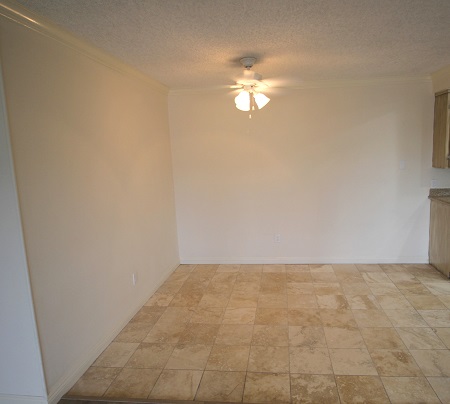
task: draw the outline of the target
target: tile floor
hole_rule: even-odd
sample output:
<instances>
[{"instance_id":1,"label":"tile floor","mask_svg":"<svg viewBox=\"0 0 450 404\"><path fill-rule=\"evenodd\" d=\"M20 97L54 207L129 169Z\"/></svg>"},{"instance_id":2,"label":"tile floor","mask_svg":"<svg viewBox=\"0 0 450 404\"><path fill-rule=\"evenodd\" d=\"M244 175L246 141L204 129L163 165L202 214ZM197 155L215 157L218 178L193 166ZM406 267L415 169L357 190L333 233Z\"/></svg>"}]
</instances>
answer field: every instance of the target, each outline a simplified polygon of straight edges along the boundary
<instances>
[{"instance_id":1,"label":"tile floor","mask_svg":"<svg viewBox=\"0 0 450 404\"><path fill-rule=\"evenodd\" d=\"M207 402L286 403L450 403L450 282L429 265L180 265L73 387L66 396L101 397L105 399L122 398L180 400Z\"/></svg>"}]
</instances>

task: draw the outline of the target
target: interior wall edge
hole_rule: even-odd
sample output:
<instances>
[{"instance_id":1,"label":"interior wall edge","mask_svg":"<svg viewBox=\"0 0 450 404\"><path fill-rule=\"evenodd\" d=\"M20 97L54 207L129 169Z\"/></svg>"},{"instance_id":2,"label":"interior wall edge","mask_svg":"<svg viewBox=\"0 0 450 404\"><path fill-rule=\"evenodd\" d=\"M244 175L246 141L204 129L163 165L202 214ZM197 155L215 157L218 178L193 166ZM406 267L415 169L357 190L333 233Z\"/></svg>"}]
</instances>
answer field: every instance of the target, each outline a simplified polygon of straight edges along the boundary
<instances>
[{"instance_id":1,"label":"interior wall edge","mask_svg":"<svg viewBox=\"0 0 450 404\"><path fill-rule=\"evenodd\" d=\"M428 264L429 260L428 256L400 256L398 257L385 257L381 258L373 257L352 257L348 258L318 257L180 257L180 264Z\"/></svg>"},{"instance_id":2,"label":"interior wall edge","mask_svg":"<svg viewBox=\"0 0 450 404\"><path fill-rule=\"evenodd\" d=\"M79 52L105 66L120 73L132 76L144 82L155 90L165 94L168 94L168 88L164 85L129 65L83 40L78 38L68 31L46 19L34 13L28 9L11 0L0 0L0 16L1 16L29 29L53 39L78 52Z\"/></svg>"},{"instance_id":3,"label":"interior wall edge","mask_svg":"<svg viewBox=\"0 0 450 404\"><path fill-rule=\"evenodd\" d=\"M180 265L179 261L175 264L170 266L162 273L158 282L153 285L146 297L139 302L129 316L123 320L118 325L108 332L106 332L104 338L96 344L79 359L77 363L74 363L60 380L51 387L49 392L48 399L48 404L57 404L61 398L78 380L90 366L115 338L147 301L165 281L175 269ZM2 403L0 398L0 404Z\"/></svg>"},{"instance_id":4,"label":"interior wall edge","mask_svg":"<svg viewBox=\"0 0 450 404\"><path fill-rule=\"evenodd\" d=\"M444 90L450 88L450 66L447 66L435 72L431 75L433 85L433 89L435 93L436 92Z\"/></svg>"}]
</instances>

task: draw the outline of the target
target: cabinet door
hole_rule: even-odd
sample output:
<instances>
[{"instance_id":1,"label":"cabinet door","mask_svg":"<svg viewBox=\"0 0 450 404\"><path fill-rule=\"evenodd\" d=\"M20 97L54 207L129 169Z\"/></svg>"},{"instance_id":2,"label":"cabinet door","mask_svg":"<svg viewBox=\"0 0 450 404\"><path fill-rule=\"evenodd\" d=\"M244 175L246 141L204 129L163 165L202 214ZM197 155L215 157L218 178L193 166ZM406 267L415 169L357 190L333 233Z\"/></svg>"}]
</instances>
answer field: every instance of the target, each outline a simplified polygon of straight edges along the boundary
<instances>
[{"instance_id":1,"label":"cabinet door","mask_svg":"<svg viewBox=\"0 0 450 404\"><path fill-rule=\"evenodd\" d=\"M436 201L431 201L430 228L430 238L429 255L430 263L446 276L450 278L450 206Z\"/></svg>"},{"instance_id":2,"label":"cabinet door","mask_svg":"<svg viewBox=\"0 0 450 404\"><path fill-rule=\"evenodd\" d=\"M450 153L449 130L449 90L444 91L446 92L437 93L435 98L434 115L433 144L433 151L432 166L436 168L446 168L450 167L448 157Z\"/></svg>"}]
</instances>

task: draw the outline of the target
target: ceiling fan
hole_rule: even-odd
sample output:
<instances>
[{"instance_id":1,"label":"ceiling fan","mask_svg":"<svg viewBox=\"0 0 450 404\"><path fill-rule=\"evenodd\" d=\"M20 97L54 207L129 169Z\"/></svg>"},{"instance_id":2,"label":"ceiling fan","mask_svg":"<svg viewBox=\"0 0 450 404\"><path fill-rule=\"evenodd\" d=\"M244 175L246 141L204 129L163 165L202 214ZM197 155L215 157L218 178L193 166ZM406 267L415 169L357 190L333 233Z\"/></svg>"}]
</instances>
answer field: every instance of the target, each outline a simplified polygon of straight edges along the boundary
<instances>
[{"instance_id":1,"label":"ceiling fan","mask_svg":"<svg viewBox=\"0 0 450 404\"><path fill-rule=\"evenodd\" d=\"M263 82L260 74L253 71L251 69L256 61L256 58L252 57L245 57L239 60L240 62L245 68L241 76L237 78L234 88L240 89L240 93L235 98L235 104L237 109L247 112L256 110L257 109L262 109L271 99L261 92L269 87Z\"/></svg>"}]
</instances>

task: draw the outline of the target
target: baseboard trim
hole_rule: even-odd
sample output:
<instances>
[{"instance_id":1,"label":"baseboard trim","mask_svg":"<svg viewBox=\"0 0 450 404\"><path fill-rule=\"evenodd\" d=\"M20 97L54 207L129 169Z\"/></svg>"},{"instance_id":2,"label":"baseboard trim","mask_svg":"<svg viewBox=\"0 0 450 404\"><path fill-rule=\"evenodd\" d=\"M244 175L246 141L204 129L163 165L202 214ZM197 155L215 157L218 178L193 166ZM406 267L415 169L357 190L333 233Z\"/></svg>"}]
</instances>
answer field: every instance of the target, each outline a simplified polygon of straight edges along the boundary
<instances>
[{"instance_id":1,"label":"baseboard trim","mask_svg":"<svg viewBox=\"0 0 450 404\"><path fill-rule=\"evenodd\" d=\"M349 258L335 257L181 257L180 264L429 264L428 256L400 256L398 257L347 257Z\"/></svg>"},{"instance_id":2,"label":"baseboard trim","mask_svg":"<svg viewBox=\"0 0 450 404\"><path fill-rule=\"evenodd\" d=\"M62 397L76 382L84 373L95 360L114 339L117 335L154 293L164 282L175 269L179 266L179 261L176 264L172 265L162 273L155 285L149 292L144 299L141 300L131 312L130 315L112 330L100 341L96 344L78 361L73 365L57 383L49 389L48 404L57 404ZM0 398L0 404L3 404L1 400ZM41 402L47 404L47 401ZM4 404L8 403L6 400ZM15 404L17 402L10 402ZM21 404L19 401L17 404Z\"/></svg>"},{"instance_id":3,"label":"baseboard trim","mask_svg":"<svg viewBox=\"0 0 450 404\"><path fill-rule=\"evenodd\" d=\"M48 404L48 400L43 397L34 396L10 395L6 395L0 394L0 404Z\"/></svg>"}]
</instances>

